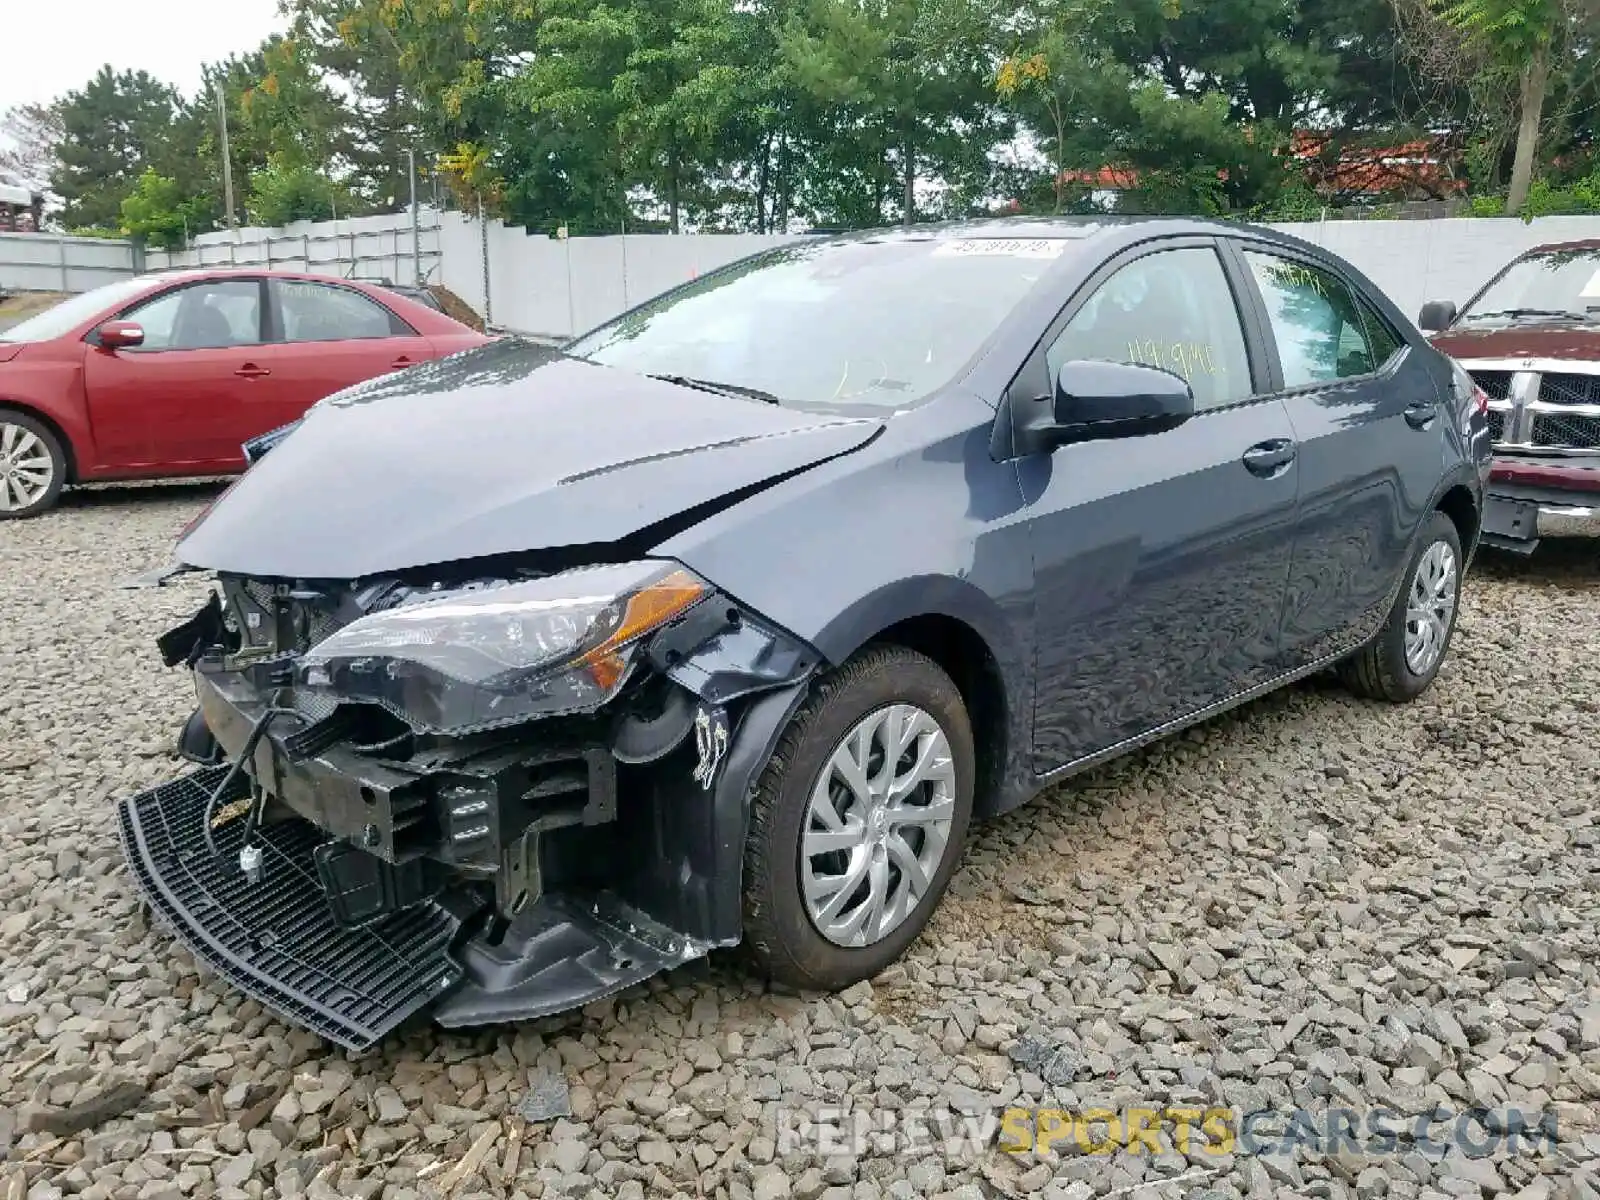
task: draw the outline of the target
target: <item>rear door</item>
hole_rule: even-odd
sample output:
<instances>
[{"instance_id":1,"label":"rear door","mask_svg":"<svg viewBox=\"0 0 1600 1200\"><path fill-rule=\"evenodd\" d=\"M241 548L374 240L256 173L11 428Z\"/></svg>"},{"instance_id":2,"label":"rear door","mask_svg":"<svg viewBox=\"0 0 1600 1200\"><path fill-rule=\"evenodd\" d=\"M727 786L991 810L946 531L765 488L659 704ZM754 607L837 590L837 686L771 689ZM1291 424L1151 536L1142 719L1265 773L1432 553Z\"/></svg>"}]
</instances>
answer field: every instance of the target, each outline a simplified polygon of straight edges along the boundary
<instances>
[{"instance_id":1,"label":"rear door","mask_svg":"<svg viewBox=\"0 0 1600 1200\"><path fill-rule=\"evenodd\" d=\"M393 311L358 289L318 281L274 278L269 284L275 345L270 355L276 410L272 423L253 431L251 436L299 418L316 401L352 385L436 357L432 345Z\"/></svg>"},{"instance_id":2,"label":"rear door","mask_svg":"<svg viewBox=\"0 0 1600 1200\"><path fill-rule=\"evenodd\" d=\"M118 315L141 325L146 336L142 346L111 350L90 344L85 355L85 392L102 463L118 469L195 471L240 466L239 431L249 426L248 408L259 400L266 310L263 279L252 277L230 277L183 284L143 300Z\"/></svg>"},{"instance_id":3,"label":"rear door","mask_svg":"<svg viewBox=\"0 0 1600 1200\"><path fill-rule=\"evenodd\" d=\"M1239 242L1238 261L1269 333L1272 369L1299 444L1300 506L1292 568L1284 606L1282 649L1286 667L1304 666L1346 648L1380 619L1407 564L1413 537L1429 508L1442 471L1446 415L1426 362L1410 353L1402 336L1350 283L1325 264L1270 244Z\"/></svg>"}]
</instances>

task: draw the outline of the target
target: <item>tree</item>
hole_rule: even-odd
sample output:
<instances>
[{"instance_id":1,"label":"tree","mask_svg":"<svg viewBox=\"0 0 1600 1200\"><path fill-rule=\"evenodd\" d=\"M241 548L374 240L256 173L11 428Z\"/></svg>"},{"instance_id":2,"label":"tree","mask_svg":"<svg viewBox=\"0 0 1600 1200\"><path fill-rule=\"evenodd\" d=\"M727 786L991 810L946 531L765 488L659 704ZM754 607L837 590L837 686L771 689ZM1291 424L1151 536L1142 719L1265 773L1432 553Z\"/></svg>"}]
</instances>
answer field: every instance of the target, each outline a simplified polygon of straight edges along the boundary
<instances>
[{"instance_id":1,"label":"tree","mask_svg":"<svg viewBox=\"0 0 1600 1200\"><path fill-rule=\"evenodd\" d=\"M813 148L816 161L831 165L835 194L820 196L824 209L832 209L854 224L861 215L880 222L892 204L904 224L917 220L917 182L924 175L941 184L967 176L980 169L987 179L987 152L1001 129L991 98L993 9L977 0L809 0L788 23L779 49L801 88L824 109L828 119Z\"/></svg>"},{"instance_id":2,"label":"tree","mask_svg":"<svg viewBox=\"0 0 1600 1200\"><path fill-rule=\"evenodd\" d=\"M428 13L410 14L405 6L385 5L379 0L286 0L282 8L291 17L291 36L305 62L324 77L339 80L345 120L339 155L348 163L351 189L379 211L390 211L408 203L411 181L408 172L409 152L416 152L419 162L429 159L428 143L437 148L450 143L431 137L423 97L423 77L428 69L421 55L409 55L401 34L433 27ZM481 14L466 13L466 19L478 19Z\"/></svg>"},{"instance_id":3,"label":"tree","mask_svg":"<svg viewBox=\"0 0 1600 1200\"><path fill-rule=\"evenodd\" d=\"M121 230L128 236L162 248L173 248L185 245L191 237L212 227L216 217L216 205L210 196L187 194L179 181L148 168L141 175L130 194L121 201Z\"/></svg>"},{"instance_id":4,"label":"tree","mask_svg":"<svg viewBox=\"0 0 1600 1200\"><path fill-rule=\"evenodd\" d=\"M63 131L48 183L63 202L62 222L69 227L120 228L122 199L129 194L147 166L161 166L162 151L178 109L178 98L174 91L145 72L116 72L106 65L80 90L69 92L57 105Z\"/></svg>"},{"instance_id":5,"label":"tree","mask_svg":"<svg viewBox=\"0 0 1600 1200\"><path fill-rule=\"evenodd\" d=\"M266 167L256 170L251 177L251 189L247 205L250 219L254 224L272 227L283 226L296 221L329 219L338 213L341 189L325 176L285 152L273 152ZM350 211L346 201L344 211Z\"/></svg>"},{"instance_id":6,"label":"tree","mask_svg":"<svg viewBox=\"0 0 1600 1200\"><path fill-rule=\"evenodd\" d=\"M13 107L0 117L0 170L10 172L31 188L44 188L63 135L63 125L60 113L55 105L39 104L24 104Z\"/></svg>"},{"instance_id":7,"label":"tree","mask_svg":"<svg viewBox=\"0 0 1600 1200\"><path fill-rule=\"evenodd\" d=\"M1046 139L1053 161L1052 180L1053 212L1062 213L1068 192L1067 172L1068 138L1076 120L1081 83L1104 69L1091 31L1095 22L1104 20L1107 10L1106 0L1067 0L1063 3L1033 5L1029 13L1018 13L1018 47L1001 62L994 83L999 97L1015 106Z\"/></svg>"},{"instance_id":8,"label":"tree","mask_svg":"<svg viewBox=\"0 0 1600 1200\"><path fill-rule=\"evenodd\" d=\"M1527 198L1532 179L1541 121L1549 84L1552 52L1577 14L1568 0L1439 0L1440 17L1464 36L1466 47L1476 52L1488 69L1503 72L1516 80L1518 115L1514 159L1504 211L1513 214L1519 212Z\"/></svg>"}]
</instances>

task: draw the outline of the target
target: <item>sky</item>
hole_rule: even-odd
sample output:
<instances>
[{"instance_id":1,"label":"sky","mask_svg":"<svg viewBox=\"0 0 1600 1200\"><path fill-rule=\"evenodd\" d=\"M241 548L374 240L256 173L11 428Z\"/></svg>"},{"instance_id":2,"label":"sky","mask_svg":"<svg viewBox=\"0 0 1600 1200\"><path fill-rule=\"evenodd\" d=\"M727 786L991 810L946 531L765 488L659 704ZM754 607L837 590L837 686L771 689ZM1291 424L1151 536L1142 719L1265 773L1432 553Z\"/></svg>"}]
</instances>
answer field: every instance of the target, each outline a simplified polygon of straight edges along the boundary
<instances>
[{"instance_id":1,"label":"sky","mask_svg":"<svg viewBox=\"0 0 1600 1200\"><path fill-rule=\"evenodd\" d=\"M188 94L199 86L202 64L255 48L269 33L281 31L287 23L277 10L277 0L67 0L0 0L0 113L20 103L45 102L82 85L105 63L119 70L142 69Z\"/></svg>"}]
</instances>

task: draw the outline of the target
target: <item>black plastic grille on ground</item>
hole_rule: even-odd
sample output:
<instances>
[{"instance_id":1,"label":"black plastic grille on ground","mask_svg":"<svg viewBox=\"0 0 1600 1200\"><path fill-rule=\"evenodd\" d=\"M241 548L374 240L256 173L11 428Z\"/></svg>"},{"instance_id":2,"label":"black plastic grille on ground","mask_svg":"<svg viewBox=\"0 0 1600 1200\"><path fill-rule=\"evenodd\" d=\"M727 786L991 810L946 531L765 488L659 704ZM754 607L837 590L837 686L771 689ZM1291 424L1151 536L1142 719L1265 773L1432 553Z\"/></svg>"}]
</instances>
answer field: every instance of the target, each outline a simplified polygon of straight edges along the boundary
<instances>
[{"instance_id":1,"label":"black plastic grille on ground","mask_svg":"<svg viewBox=\"0 0 1600 1200\"><path fill-rule=\"evenodd\" d=\"M432 901L415 905L363 929L350 929L337 923L321 890L311 853L324 836L308 822L294 819L258 830L264 870L261 881L252 886L238 870L237 857L246 821L233 818L214 831L220 857L213 859L203 844L202 827L207 799L228 771L221 766L199 770L120 802L118 818L124 850L141 892L180 940L224 978L282 1016L350 1049L365 1049L460 983L463 971L447 952L459 922ZM241 779L221 803L245 797L248 782Z\"/></svg>"}]
</instances>

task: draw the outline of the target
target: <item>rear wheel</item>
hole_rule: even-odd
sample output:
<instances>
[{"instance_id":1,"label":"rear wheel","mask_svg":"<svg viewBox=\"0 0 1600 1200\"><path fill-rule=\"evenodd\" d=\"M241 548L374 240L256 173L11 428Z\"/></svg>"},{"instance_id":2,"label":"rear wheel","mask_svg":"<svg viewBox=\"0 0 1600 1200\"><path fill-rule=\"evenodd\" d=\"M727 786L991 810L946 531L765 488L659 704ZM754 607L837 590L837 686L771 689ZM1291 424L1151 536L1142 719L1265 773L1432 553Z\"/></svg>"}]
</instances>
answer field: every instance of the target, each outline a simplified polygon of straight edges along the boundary
<instances>
[{"instance_id":1,"label":"rear wheel","mask_svg":"<svg viewBox=\"0 0 1600 1200\"><path fill-rule=\"evenodd\" d=\"M1432 683L1443 661L1454 629L1459 604L1463 559L1459 534L1453 521L1443 512L1435 512L1425 527L1412 561L1402 590L1377 637L1341 665L1340 674L1345 685L1359 696L1404 703L1420 695Z\"/></svg>"},{"instance_id":2,"label":"rear wheel","mask_svg":"<svg viewBox=\"0 0 1600 1200\"><path fill-rule=\"evenodd\" d=\"M871 649L821 682L788 729L760 779L752 808L744 865L745 940L759 967L772 979L800 988L835 990L871 977L898 958L925 925L957 866L971 816L974 781L974 736L959 692L946 674L927 657L897 646Z\"/></svg>"},{"instance_id":3,"label":"rear wheel","mask_svg":"<svg viewBox=\"0 0 1600 1200\"><path fill-rule=\"evenodd\" d=\"M31 417L15 411L0 410L0 519L13 519L34 516L54 506L65 481L66 461L61 445L48 427Z\"/></svg>"}]
</instances>

